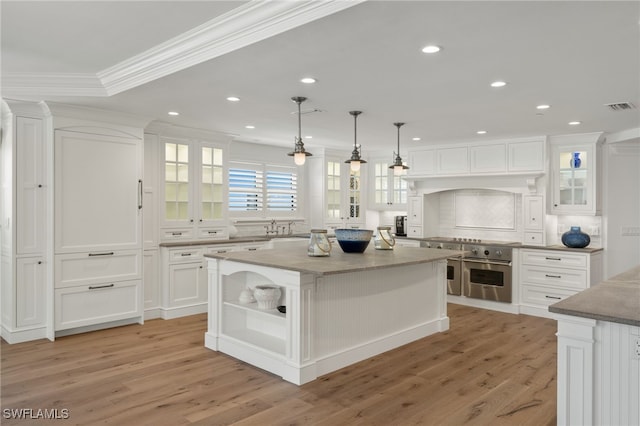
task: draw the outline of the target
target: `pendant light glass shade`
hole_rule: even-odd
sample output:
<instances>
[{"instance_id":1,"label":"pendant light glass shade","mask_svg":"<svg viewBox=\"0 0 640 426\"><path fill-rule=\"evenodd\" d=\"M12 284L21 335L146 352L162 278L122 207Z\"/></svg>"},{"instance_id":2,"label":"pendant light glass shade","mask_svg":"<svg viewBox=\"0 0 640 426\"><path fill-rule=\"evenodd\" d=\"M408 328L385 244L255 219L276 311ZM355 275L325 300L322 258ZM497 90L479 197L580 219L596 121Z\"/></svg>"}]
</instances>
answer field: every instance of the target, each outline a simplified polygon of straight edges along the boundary
<instances>
[{"instance_id":1,"label":"pendant light glass shade","mask_svg":"<svg viewBox=\"0 0 640 426\"><path fill-rule=\"evenodd\" d=\"M400 156L400 127L406 123L397 122L393 124L397 127L397 152L394 152L395 159L393 164L389 168L394 170L394 175L398 176L403 174L405 170L409 169L409 167L403 164L402 158Z\"/></svg>"},{"instance_id":2,"label":"pendant light glass shade","mask_svg":"<svg viewBox=\"0 0 640 426\"><path fill-rule=\"evenodd\" d=\"M354 117L354 145L352 153L351 158L345 161L345 163L350 163L350 169L355 172L360 170L361 165L367 162L361 158L360 150L357 144L357 119L358 115L362 113L361 111L351 111L348 113Z\"/></svg>"},{"instance_id":3,"label":"pendant light glass shade","mask_svg":"<svg viewBox=\"0 0 640 426\"><path fill-rule=\"evenodd\" d=\"M306 151L302 140L301 131L301 103L308 99L305 97L292 97L291 99L298 104L298 135L295 139L294 151L288 153L287 156L294 156L294 163L297 165L303 165L305 162L307 156L311 156L312 154Z\"/></svg>"}]
</instances>

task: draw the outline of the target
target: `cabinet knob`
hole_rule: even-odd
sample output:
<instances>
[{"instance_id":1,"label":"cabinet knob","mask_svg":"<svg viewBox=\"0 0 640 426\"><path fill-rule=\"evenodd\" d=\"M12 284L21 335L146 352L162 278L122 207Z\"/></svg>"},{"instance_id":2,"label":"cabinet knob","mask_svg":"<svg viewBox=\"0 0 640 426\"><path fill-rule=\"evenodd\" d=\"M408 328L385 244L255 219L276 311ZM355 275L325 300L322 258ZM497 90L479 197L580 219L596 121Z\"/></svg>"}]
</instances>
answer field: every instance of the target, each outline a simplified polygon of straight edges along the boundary
<instances>
[{"instance_id":1,"label":"cabinet knob","mask_svg":"<svg viewBox=\"0 0 640 426\"><path fill-rule=\"evenodd\" d=\"M41 263L42 265L42 261L41 261L36 262L40 265Z\"/></svg>"},{"instance_id":2,"label":"cabinet knob","mask_svg":"<svg viewBox=\"0 0 640 426\"><path fill-rule=\"evenodd\" d=\"M190 219L190 223L193 223L195 221L192 219Z\"/></svg>"},{"instance_id":3,"label":"cabinet knob","mask_svg":"<svg viewBox=\"0 0 640 426\"><path fill-rule=\"evenodd\" d=\"M203 219L199 219L199 222L203 222Z\"/></svg>"},{"instance_id":4,"label":"cabinet knob","mask_svg":"<svg viewBox=\"0 0 640 426\"><path fill-rule=\"evenodd\" d=\"M42 184L38 184L38 188L42 188L44 186Z\"/></svg>"}]
</instances>

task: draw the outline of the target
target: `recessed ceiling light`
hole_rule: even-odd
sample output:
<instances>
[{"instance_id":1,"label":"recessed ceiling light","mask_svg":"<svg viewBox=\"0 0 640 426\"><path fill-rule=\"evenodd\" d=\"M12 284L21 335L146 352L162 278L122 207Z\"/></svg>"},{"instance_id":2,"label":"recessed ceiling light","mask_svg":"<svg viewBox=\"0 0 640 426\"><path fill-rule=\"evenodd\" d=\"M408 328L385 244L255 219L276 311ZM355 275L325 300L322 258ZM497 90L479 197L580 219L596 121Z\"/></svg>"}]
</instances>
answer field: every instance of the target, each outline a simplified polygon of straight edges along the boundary
<instances>
[{"instance_id":1,"label":"recessed ceiling light","mask_svg":"<svg viewBox=\"0 0 640 426\"><path fill-rule=\"evenodd\" d=\"M419 141L422 139L419 137L413 137L412 140L415 141Z\"/></svg>"},{"instance_id":2,"label":"recessed ceiling light","mask_svg":"<svg viewBox=\"0 0 640 426\"><path fill-rule=\"evenodd\" d=\"M495 88L502 87L506 86L507 83L503 81L495 81L490 84L490 86Z\"/></svg>"},{"instance_id":3,"label":"recessed ceiling light","mask_svg":"<svg viewBox=\"0 0 640 426\"><path fill-rule=\"evenodd\" d=\"M572 121L567 124L574 126L577 125L579 125L581 124L581 121Z\"/></svg>"},{"instance_id":4,"label":"recessed ceiling light","mask_svg":"<svg viewBox=\"0 0 640 426\"><path fill-rule=\"evenodd\" d=\"M226 98L229 101L233 102L237 102L241 99L240 98L233 96L231 96Z\"/></svg>"},{"instance_id":5,"label":"recessed ceiling light","mask_svg":"<svg viewBox=\"0 0 640 426\"><path fill-rule=\"evenodd\" d=\"M311 139L314 137L310 135L308 135L303 137L306 139Z\"/></svg>"},{"instance_id":6,"label":"recessed ceiling light","mask_svg":"<svg viewBox=\"0 0 640 426\"><path fill-rule=\"evenodd\" d=\"M423 53L436 53L440 51L442 49L438 46L434 45L426 45L422 50Z\"/></svg>"},{"instance_id":7,"label":"recessed ceiling light","mask_svg":"<svg viewBox=\"0 0 640 426\"><path fill-rule=\"evenodd\" d=\"M316 82L317 80L314 78L310 77L306 77L299 80L303 83L308 84L312 84Z\"/></svg>"},{"instance_id":8,"label":"recessed ceiling light","mask_svg":"<svg viewBox=\"0 0 640 426\"><path fill-rule=\"evenodd\" d=\"M255 129L255 126L251 125L246 125L245 128L248 129Z\"/></svg>"},{"instance_id":9,"label":"recessed ceiling light","mask_svg":"<svg viewBox=\"0 0 640 426\"><path fill-rule=\"evenodd\" d=\"M543 105L538 105L536 108L540 110L545 109L549 109L550 107L550 105L542 104Z\"/></svg>"},{"instance_id":10,"label":"recessed ceiling light","mask_svg":"<svg viewBox=\"0 0 640 426\"><path fill-rule=\"evenodd\" d=\"M178 116L179 114L179 113L174 111L170 111L169 113L168 111L168 115L174 116Z\"/></svg>"},{"instance_id":11,"label":"recessed ceiling light","mask_svg":"<svg viewBox=\"0 0 640 426\"><path fill-rule=\"evenodd\" d=\"M476 132L476 133L480 135L485 134L488 132L485 130L480 130Z\"/></svg>"}]
</instances>

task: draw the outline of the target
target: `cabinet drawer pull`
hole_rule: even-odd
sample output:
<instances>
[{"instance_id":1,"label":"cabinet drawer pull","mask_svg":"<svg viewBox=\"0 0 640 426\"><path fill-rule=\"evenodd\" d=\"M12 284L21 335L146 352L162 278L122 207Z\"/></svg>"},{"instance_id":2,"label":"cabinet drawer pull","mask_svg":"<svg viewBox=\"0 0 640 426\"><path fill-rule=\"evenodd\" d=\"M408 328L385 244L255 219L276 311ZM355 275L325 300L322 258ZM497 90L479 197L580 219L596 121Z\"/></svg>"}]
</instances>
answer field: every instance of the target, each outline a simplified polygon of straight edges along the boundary
<instances>
[{"instance_id":1,"label":"cabinet drawer pull","mask_svg":"<svg viewBox=\"0 0 640 426\"><path fill-rule=\"evenodd\" d=\"M217 231L208 231L208 234L216 234L219 232Z\"/></svg>"},{"instance_id":2,"label":"cabinet drawer pull","mask_svg":"<svg viewBox=\"0 0 640 426\"><path fill-rule=\"evenodd\" d=\"M172 232L171 235L174 236L181 236L182 234L182 232Z\"/></svg>"},{"instance_id":3,"label":"cabinet drawer pull","mask_svg":"<svg viewBox=\"0 0 640 426\"><path fill-rule=\"evenodd\" d=\"M193 254L191 253L181 253L181 256L185 257L186 256L190 256Z\"/></svg>"},{"instance_id":4,"label":"cabinet drawer pull","mask_svg":"<svg viewBox=\"0 0 640 426\"><path fill-rule=\"evenodd\" d=\"M258 249L256 248L248 248L248 251L255 251Z\"/></svg>"},{"instance_id":5,"label":"cabinet drawer pull","mask_svg":"<svg viewBox=\"0 0 640 426\"><path fill-rule=\"evenodd\" d=\"M228 252L228 250L217 250L217 253L224 253Z\"/></svg>"},{"instance_id":6,"label":"cabinet drawer pull","mask_svg":"<svg viewBox=\"0 0 640 426\"><path fill-rule=\"evenodd\" d=\"M552 278L556 278L560 279L562 277L559 275L555 275L545 274L546 277Z\"/></svg>"},{"instance_id":7,"label":"cabinet drawer pull","mask_svg":"<svg viewBox=\"0 0 640 426\"><path fill-rule=\"evenodd\" d=\"M114 252L106 252L102 253L89 253L88 255L89 257L102 256L109 256L114 255Z\"/></svg>"},{"instance_id":8,"label":"cabinet drawer pull","mask_svg":"<svg viewBox=\"0 0 640 426\"><path fill-rule=\"evenodd\" d=\"M552 299L561 300L561 297L560 297L545 295L545 298Z\"/></svg>"},{"instance_id":9,"label":"cabinet drawer pull","mask_svg":"<svg viewBox=\"0 0 640 426\"><path fill-rule=\"evenodd\" d=\"M546 260L560 261L562 260L561 258L551 257L545 257Z\"/></svg>"},{"instance_id":10,"label":"cabinet drawer pull","mask_svg":"<svg viewBox=\"0 0 640 426\"><path fill-rule=\"evenodd\" d=\"M98 286L88 286L89 290L105 288L109 288L114 287L114 284L112 282L111 284Z\"/></svg>"}]
</instances>

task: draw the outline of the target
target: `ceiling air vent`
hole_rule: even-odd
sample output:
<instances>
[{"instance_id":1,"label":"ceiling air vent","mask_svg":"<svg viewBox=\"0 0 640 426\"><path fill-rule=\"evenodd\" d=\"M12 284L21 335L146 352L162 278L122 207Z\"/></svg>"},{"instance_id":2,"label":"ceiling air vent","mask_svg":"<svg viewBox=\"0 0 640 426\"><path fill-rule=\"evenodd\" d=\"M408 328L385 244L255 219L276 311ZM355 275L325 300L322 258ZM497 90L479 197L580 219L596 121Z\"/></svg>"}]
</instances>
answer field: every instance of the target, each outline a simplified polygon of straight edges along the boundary
<instances>
[{"instance_id":1,"label":"ceiling air vent","mask_svg":"<svg viewBox=\"0 0 640 426\"><path fill-rule=\"evenodd\" d=\"M627 102L617 102L619 103L615 103L605 104L605 106L609 108L613 111L622 111L626 110L635 109L636 107L633 103Z\"/></svg>"}]
</instances>

